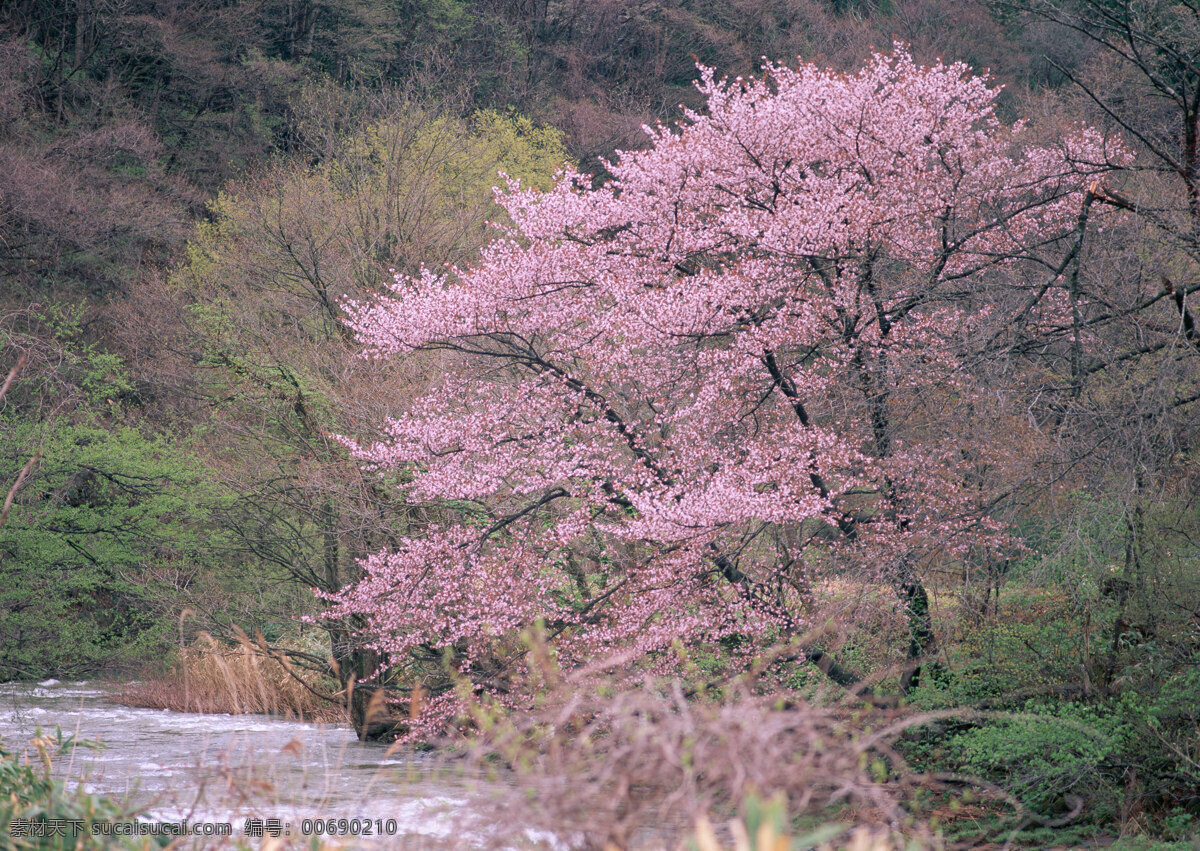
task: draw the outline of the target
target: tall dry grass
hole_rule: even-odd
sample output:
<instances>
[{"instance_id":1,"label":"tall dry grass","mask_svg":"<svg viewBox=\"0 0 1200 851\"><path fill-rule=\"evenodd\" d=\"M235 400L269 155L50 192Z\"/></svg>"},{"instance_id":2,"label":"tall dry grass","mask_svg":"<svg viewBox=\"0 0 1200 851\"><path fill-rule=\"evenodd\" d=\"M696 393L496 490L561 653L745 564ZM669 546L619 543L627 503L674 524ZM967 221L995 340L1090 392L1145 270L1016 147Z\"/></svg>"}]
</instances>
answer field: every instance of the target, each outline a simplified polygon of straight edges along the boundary
<instances>
[{"instance_id":1,"label":"tall dry grass","mask_svg":"<svg viewBox=\"0 0 1200 851\"><path fill-rule=\"evenodd\" d=\"M267 655L247 640L235 645L223 645L203 632L196 642L182 649L167 675L125 685L113 698L119 702L131 706L208 714L265 714L294 719L335 722L346 720L346 709L340 701L322 696L326 692L311 674L299 672L281 659Z\"/></svg>"},{"instance_id":2,"label":"tall dry grass","mask_svg":"<svg viewBox=\"0 0 1200 851\"><path fill-rule=\"evenodd\" d=\"M866 707L824 706L762 694L734 685L719 699L688 698L678 682L647 681L639 688L616 689L569 682L540 708L476 720L479 733L468 749L476 771L503 779L491 797L477 802L469 820L472 831L492 834L498 843L532 830L570 838L573 847L593 849L675 848L685 836L704 849L792 847L795 838L784 820L768 835L747 820L746 802L765 796L779 799L782 814L834 829L804 847L883 849L938 846L934 832L911 816L905 805L914 789L933 780L911 772L893 746L897 737L924 719Z\"/></svg>"}]
</instances>

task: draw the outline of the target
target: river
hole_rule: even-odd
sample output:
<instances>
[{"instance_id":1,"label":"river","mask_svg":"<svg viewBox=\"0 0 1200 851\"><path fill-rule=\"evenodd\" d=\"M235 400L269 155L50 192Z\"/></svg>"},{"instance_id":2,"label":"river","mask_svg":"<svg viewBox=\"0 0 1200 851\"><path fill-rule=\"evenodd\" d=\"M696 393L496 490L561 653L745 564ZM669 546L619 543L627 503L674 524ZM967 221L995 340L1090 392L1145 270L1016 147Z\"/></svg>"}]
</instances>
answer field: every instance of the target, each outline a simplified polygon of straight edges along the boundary
<instances>
[{"instance_id":1,"label":"river","mask_svg":"<svg viewBox=\"0 0 1200 851\"><path fill-rule=\"evenodd\" d=\"M142 811L141 818L156 822L231 823L235 840L257 832L261 823L296 839L329 832L358 835L359 839L340 838L340 847L399 845L407 848L473 845L456 832L455 816L479 790L460 779L434 771L432 758L417 754L387 756L385 745L359 742L348 727L299 722L254 715L207 715L126 707L109 701L103 688L90 683L60 683L52 680L36 685L0 684L0 737L9 751L19 751L40 731L53 733L57 726L66 734L103 745L97 749L79 747L57 759L54 772L89 791L126 800ZM360 838L369 831L375 839Z\"/></svg>"}]
</instances>

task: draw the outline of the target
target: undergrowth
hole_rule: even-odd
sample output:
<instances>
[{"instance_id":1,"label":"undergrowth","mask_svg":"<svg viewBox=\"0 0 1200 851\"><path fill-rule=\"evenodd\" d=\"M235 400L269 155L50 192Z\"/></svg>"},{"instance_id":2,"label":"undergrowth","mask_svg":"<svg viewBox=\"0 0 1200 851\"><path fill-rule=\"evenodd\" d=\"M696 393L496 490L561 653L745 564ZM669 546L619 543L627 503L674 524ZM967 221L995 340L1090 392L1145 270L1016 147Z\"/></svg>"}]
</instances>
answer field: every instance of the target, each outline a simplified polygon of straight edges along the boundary
<instances>
[{"instance_id":1,"label":"undergrowth","mask_svg":"<svg viewBox=\"0 0 1200 851\"><path fill-rule=\"evenodd\" d=\"M138 812L109 797L89 794L80 786L73 787L52 775L53 761L77 747L98 747L93 743L77 740L58 729L54 735L39 733L28 743L33 752L17 753L0 741L0 821L6 832L6 848L45 851L89 851L93 849L124 849L141 851L167 845L166 841L156 844L149 838L93 837L92 826L100 823L129 822L136 818Z\"/></svg>"},{"instance_id":2,"label":"undergrowth","mask_svg":"<svg viewBox=\"0 0 1200 851\"><path fill-rule=\"evenodd\" d=\"M203 634L198 642L181 649L173 665L166 674L126 685L113 696L119 702L131 706L187 712L237 714L258 713L298 719L335 722L347 720L344 705L326 696L333 690L306 671L300 671L280 658L268 655L248 641L232 646L223 645Z\"/></svg>"}]
</instances>

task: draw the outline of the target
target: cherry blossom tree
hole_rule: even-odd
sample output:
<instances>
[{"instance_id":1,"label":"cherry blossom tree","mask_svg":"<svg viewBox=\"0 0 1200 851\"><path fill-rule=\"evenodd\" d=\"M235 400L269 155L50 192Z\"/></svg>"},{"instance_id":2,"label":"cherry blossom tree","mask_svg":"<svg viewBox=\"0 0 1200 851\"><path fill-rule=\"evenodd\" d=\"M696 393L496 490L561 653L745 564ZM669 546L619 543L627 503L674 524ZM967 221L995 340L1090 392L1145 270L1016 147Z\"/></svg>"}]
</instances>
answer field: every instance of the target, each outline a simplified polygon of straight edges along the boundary
<instances>
[{"instance_id":1,"label":"cherry blossom tree","mask_svg":"<svg viewBox=\"0 0 1200 851\"><path fill-rule=\"evenodd\" d=\"M346 304L349 323L372 358L423 350L443 351L444 375L393 419L377 442L345 442L367 466L398 476L409 500L440 505L443 520L364 560L365 579L330 598L330 616L365 616L368 641L429 697L410 735L426 734L453 715L464 691L425 672L437 661L477 693L517 706L527 695L525 631L540 628L564 670L616 656L636 669L671 669L681 652L716 647L733 662L802 633L809 621L809 579L830 571L893 583L915 608L924 600L920 573L931 564L966 564L1013 543L991 510L999 495L970 471L1007 461L1004 441L980 439L988 399L970 359L979 335L1008 321L1052 321L1070 306L1062 297L1085 230L1098 176L1126 154L1112 142L1085 128L1051 146L1023 145L1021 127L1004 126L994 113L998 90L960 64L919 67L899 45L850 76L809 66L767 65L761 79L720 80L700 69L707 108L674 127L651 128L649 150L619 155L604 186L569 170L548 193L512 184L497 197L511 220L474 265L397 278L387 298ZM929 652L929 636L914 635L916 655Z\"/></svg>"}]
</instances>

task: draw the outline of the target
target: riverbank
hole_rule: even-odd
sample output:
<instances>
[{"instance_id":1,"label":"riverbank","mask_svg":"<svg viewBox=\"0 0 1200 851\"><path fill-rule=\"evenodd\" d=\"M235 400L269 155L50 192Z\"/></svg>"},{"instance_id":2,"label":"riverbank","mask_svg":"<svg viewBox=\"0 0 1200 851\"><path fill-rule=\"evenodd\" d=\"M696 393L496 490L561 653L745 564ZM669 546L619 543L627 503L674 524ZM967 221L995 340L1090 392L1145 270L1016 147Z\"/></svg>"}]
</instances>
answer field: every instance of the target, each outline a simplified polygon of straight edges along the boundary
<instances>
[{"instance_id":1,"label":"riverbank","mask_svg":"<svg viewBox=\"0 0 1200 851\"><path fill-rule=\"evenodd\" d=\"M180 650L168 671L114 687L108 693L109 699L125 706L205 714L257 714L314 722L349 725L346 708L335 692L336 686L307 671L300 671L282 659L266 655L245 643L233 646L221 645L208 637Z\"/></svg>"}]
</instances>

